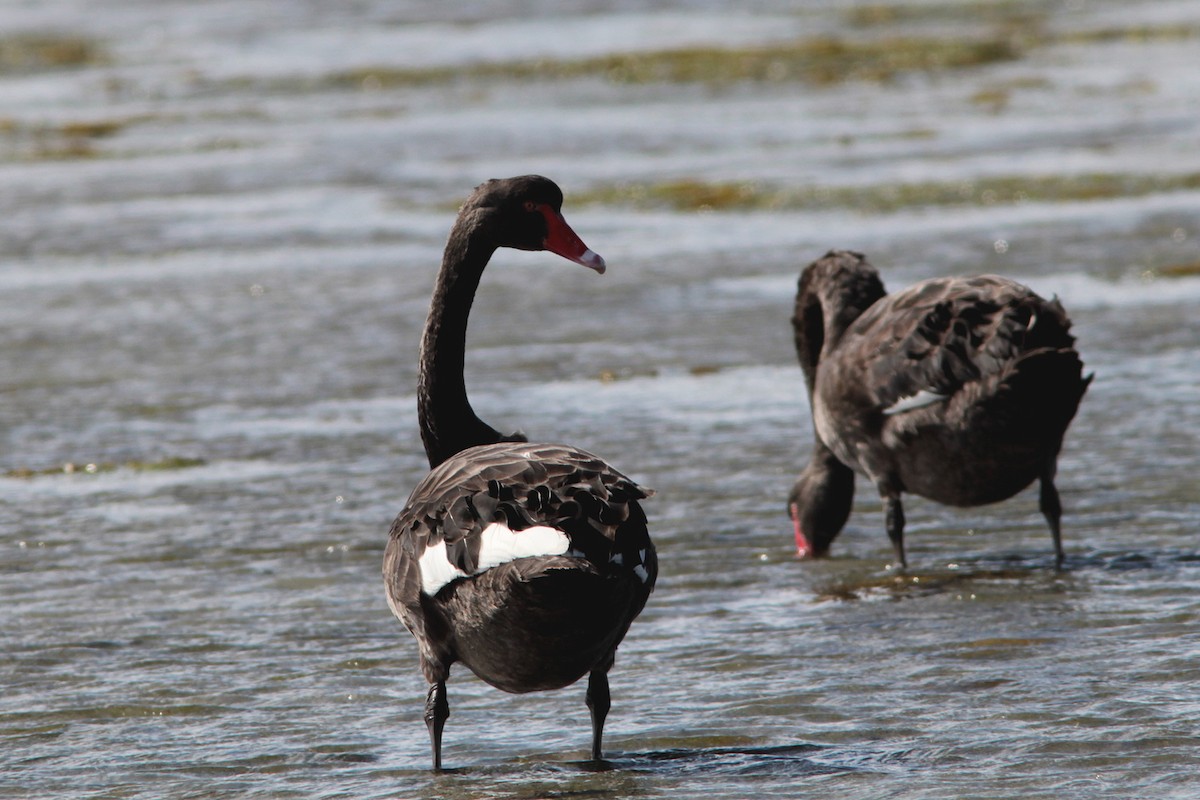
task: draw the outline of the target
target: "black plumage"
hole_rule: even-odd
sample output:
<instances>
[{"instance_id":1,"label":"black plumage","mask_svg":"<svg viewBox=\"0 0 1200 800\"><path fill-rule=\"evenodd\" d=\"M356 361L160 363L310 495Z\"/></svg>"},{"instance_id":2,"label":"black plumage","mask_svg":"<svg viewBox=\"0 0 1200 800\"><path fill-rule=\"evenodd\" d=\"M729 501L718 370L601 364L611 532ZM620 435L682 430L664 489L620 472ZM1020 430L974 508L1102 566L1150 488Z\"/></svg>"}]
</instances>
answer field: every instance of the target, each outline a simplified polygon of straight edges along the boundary
<instances>
[{"instance_id":1,"label":"black plumage","mask_svg":"<svg viewBox=\"0 0 1200 800\"><path fill-rule=\"evenodd\" d=\"M855 471L867 476L885 501L888 531L899 562L904 565L902 492L914 493L948 505L973 506L1005 500L1040 479L1042 509L1052 533L1058 564L1064 560L1060 532L1061 504L1053 481L1062 440L1092 376L1085 377L1066 313L1058 300L1045 300L1017 282L993 275L931 279L889 296L873 267L858 252L832 251L804 269L799 281L793 324L796 347L810 398L816 437L812 458L797 480L788 501L800 555L824 555L849 516Z\"/></svg>"}]
</instances>

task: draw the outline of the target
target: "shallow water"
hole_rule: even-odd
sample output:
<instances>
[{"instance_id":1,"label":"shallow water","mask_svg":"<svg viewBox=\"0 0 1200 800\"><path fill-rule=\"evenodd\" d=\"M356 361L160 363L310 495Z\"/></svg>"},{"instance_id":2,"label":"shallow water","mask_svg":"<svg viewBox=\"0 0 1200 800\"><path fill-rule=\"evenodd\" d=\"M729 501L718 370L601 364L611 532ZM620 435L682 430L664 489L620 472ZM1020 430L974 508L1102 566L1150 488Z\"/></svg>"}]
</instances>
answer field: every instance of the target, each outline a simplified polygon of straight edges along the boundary
<instances>
[{"instance_id":1,"label":"shallow water","mask_svg":"<svg viewBox=\"0 0 1200 800\"><path fill-rule=\"evenodd\" d=\"M324 3L158 3L56 1L0 7L0 540L0 797L493 797L1194 798L1200 791L1199 490L1194 473L1200 448L1200 246L1198 2L1121 3L751 4L727 13L700 3L596 3L565 13L558 4ZM583 687L516 698L487 687L460 668L451 680L445 775L430 775L415 646L384 604L379 568L387 526L424 470L412 398L417 339L454 205L483 178L537 171L564 186L567 219L611 267L602 278L540 254L502 252L487 273L472 321L467 379L477 411L494 425L593 449L659 492L648 505L663 570L657 590L618 654L604 765L590 764ZM788 321L798 270L832 246L865 250L893 289L935 275L998 270L1063 299L1094 380L1059 460L1068 569L1057 573L1033 491L987 509L959 510L908 500L910 571L892 571L879 501L860 485L854 514L826 562L796 563L782 501L812 442ZM920 49L957 38L1011 42L1007 57L966 66L907 68L833 81L768 68L769 79L722 78L745 49L833 39ZM639 79L628 62L582 75L570 62L637 50L649 59L688 46L712 69L701 78Z\"/></svg>"}]
</instances>

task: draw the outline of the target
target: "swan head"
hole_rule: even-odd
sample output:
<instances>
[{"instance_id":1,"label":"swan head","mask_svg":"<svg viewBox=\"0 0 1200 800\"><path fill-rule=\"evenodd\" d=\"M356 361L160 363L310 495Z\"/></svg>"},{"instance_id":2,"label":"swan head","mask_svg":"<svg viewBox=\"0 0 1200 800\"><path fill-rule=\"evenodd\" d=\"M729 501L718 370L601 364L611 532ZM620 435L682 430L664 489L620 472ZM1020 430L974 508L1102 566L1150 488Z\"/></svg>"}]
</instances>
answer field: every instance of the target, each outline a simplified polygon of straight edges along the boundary
<instances>
[{"instance_id":1,"label":"swan head","mask_svg":"<svg viewBox=\"0 0 1200 800\"><path fill-rule=\"evenodd\" d=\"M792 523L797 557L803 559L827 556L831 545L840 532L850 513L853 496L853 472L822 447L798 477L788 497L787 506Z\"/></svg>"},{"instance_id":2,"label":"swan head","mask_svg":"<svg viewBox=\"0 0 1200 800\"><path fill-rule=\"evenodd\" d=\"M464 206L463 213L476 213L497 246L530 251L548 251L602 274L607 269L605 260L587 246L566 221L562 214L563 195L560 188L550 179L535 174L504 179L492 179L479 186Z\"/></svg>"}]
</instances>

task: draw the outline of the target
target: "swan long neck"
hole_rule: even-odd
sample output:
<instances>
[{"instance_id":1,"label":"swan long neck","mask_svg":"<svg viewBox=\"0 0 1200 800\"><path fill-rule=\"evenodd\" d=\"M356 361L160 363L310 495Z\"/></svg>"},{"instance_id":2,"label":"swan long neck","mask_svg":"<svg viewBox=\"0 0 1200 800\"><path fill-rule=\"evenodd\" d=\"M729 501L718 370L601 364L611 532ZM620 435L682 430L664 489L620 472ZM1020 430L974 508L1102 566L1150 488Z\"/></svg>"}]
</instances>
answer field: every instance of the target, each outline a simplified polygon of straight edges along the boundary
<instances>
[{"instance_id":1,"label":"swan long neck","mask_svg":"<svg viewBox=\"0 0 1200 800\"><path fill-rule=\"evenodd\" d=\"M798 359L804 374L810 401L814 390L818 366L823 357L839 344L848 329L866 310L886 293L878 274L860 254L844 251L833 251L804 270L800 278L792 322Z\"/></svg>"},{"instance_id":2,"label":"swan long neck","mask_svg":"<svg viewBox=\"0 0 1200 800\"><path fill-rule=\"evenodd\" d=\"M471 215L460 217L450 235L436 283L422 339L418 383L418 413L422 439L431 468L464 449L501 440L500 434L477 417L468 400L464 378L466 335L469 314L482 274L496 247L479 234Z\"/></svg>"}]
</instances>

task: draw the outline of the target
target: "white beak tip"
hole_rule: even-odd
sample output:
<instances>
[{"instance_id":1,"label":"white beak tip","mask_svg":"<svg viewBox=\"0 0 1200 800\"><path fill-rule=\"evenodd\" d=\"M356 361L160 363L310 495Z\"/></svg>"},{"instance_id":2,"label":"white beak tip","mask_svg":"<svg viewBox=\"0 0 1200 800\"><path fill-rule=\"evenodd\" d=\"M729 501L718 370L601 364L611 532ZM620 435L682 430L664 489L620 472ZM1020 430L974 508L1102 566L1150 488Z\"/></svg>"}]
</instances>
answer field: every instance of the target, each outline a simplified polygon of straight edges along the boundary
<instances>
[{"instance_id":1,"label":"white beak tip","mask_svg":"<svg viewBox=\"0 0 1200 800\"><path fill-rule=\"evenodd\" d=\"M588 249L579 257L578 262L582 265L596 271L597 273L602 274L606 271L607 266L605 261L600 255L589 249Z\"/></svg>"}]
</instances>

